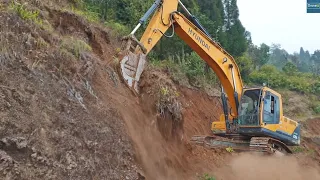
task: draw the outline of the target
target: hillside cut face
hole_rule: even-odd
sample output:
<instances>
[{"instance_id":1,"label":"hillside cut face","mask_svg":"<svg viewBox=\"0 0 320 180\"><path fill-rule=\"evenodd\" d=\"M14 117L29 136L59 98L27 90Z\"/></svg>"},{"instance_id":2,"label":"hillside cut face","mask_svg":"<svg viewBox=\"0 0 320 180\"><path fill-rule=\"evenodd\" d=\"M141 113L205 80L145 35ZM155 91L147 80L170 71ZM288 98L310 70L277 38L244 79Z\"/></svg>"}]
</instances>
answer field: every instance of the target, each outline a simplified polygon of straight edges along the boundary
<instances>
[{"instance_id":1,"label":"hillside cut face","mask_svg":"<svg viewBox=\"0 0 320 180\"><path fill-rule=\"evenodd\" d=\"M40 12L39 18L44 23L40 24L31 19L23 19L17 11L9 9L9 3L0 2L0 123L0 179L99 179L138 179L139 168L134 159L134 150L130 138L127 134L125 125L117 109L100 99L101 92L95 88L101 79L100 74L113 85L113 83L105 69L96 67L105 67L101 63L106 60L110 61L111 54L113 48L107 38L105 30L92 26L81 17L69 12L53 9L42 4L38 6L31 2L25 7L21 7L28 11L32 8ZM104 53L109 53L108 59L101 59ZM107 85L102 91L109 91L108 87L114 87ZM73 22L66 26L64 22ZM60 19L61 24L55 22Z\"/></svg>"}]
</instances>

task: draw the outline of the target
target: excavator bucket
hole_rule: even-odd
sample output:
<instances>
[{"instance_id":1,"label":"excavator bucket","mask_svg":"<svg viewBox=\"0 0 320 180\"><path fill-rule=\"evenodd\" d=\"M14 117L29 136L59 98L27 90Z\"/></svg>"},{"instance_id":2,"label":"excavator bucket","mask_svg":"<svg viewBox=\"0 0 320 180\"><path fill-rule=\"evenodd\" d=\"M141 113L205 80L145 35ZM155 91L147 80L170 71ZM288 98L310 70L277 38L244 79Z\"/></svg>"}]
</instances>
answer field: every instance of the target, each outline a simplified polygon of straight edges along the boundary
<instances>
[{"instance_id":1,"label":"excavator bucket","mask_svg":"<svg viewBox=\"0 0 320 180\"><path fill-rule=\"evenodd\" d=\"M119 62L120 64L120 74L122 78L126 84L135 94L139 94L139 81L142 73L145 67L146 61L146 51L142 44L141 44L133 35L122 38L123 42L122 51L119 56L120 60Z\"/></svg>"}]
</instances>

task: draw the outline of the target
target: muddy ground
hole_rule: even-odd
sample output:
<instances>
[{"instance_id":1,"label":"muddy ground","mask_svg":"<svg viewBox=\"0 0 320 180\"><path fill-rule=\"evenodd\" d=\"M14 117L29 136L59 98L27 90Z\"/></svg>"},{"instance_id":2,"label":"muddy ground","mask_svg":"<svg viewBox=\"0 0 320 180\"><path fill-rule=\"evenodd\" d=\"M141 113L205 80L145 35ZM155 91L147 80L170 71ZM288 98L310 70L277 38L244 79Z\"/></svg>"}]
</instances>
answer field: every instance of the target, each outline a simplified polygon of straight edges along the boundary
<instances>
[{"instance_id":1,"label":"muddy ground","mask_svg":"<svg viewBox=\"0 0 320 180\"><path fill-rule=\"evenodd\" d=\"M252 154L228 153L225 149L209 150L189 144L189 140L192 135L210 134L210 126L212 121L217 119L221 113L221 104L219 97L211 96L197 89L176 85L166 72L148 68L142 78L140 97L136 97L122 82L115 70L116 57L120 44L118 40L110 35L110 30L97 24L90 23L84 18L69 11L62 11L62 6L67 7L69 1L29 1L29 8L40 9L40 17L46 22L47 26L40 25L31 20L23 19L15 11L8 9L8 1L1 1L0 9L0 154L0 173L1 179L139 179L165 180L197 179L206 172L220 179L288 179L319 179L319 135L320 121L315 119L304 122L304 138L301 150L292 157L286 157L278 159L262 157ZM171 112L163 103L167 100L176 103ZM161 95L162 88L167 88L172 92L169 97ZM159 109L166 110L159 114Z\"/></svg>"}]
</instances>

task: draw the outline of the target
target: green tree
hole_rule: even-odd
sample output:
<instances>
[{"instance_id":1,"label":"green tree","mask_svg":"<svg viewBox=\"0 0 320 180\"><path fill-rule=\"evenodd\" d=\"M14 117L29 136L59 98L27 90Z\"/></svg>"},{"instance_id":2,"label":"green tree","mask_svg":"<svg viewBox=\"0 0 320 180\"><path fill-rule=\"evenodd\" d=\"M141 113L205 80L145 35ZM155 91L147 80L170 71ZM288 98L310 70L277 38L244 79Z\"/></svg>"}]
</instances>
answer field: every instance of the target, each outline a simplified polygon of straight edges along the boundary
<instances>
[{"instance_id":1,"label":"green tree","mask_svg":"<svg viewBox=\"0 0 320 180\"><path fill-rule=\"evenodd\" d=\"M231 27L235 24L238 19L239 21L239 11L237 5L237 0L224 0L224 4L226 15L225 14L226 29L227 31L231 29Z\"/></svg>"},{"instance_id":2,"label":"green tree","mask_svg":"<svg viewBox=\"0 0 320 180\"><path fill-rule=\"evenodd\" d=\"M300 49L300 51L299 55L300 59L304 59L306 55L304 50L302 46Z\"/></svg>"},{"instance_id":3,"label":"green tree","mask_svg":"<svg viewBox=\"0 0 320 180\"><path fill-rule=\"evenodd\" d=\"M226 25L225 23L226 37L226 41L224 45L227 51L232 55L236 57L239 57L247 50L248 46L248 42L247 40L248 34L244 27L239 19L239 11L237 5L237 1L235 0L224 0L225 12L226 12L225 19Z\"/></svg>"},{"instance_id":4,"label":"green tree","mask_svg":"<svg viewBox=\"0 0 320 180\"><path fill-rule=\"evenodd\" d=\"M260 58L259 65L262 66L268 62L269 61L270 53L269 54L270 50L270 47L264 43L263 42L260 46L259 50L260 52Z\"/></svg>"},{"instance_id":5,"label":"green tree","mask_svg":"<svg viewBox=\"0 0 320 180\"><path fill-rule=\"evenodd\" d=\"M309 52L308 49L305 53L306 60L310 60L311 57Z\"/></svg>"},{"instance_id":6,"label":"green tree","mask_svg":"<svg viewBox=\"0 0 320 180\"><path fill-rule=\"evenodd\" d=\"M313 74L320 75L320 50L315 50L310 59L311 63L311 70Z\"/></svg>"},{"instance_id":7,"label":"green tree","mask_svg":"<svg viewBox=\"0 0 320 180\"><path fill-rule=\"evenodd\" d=\"M196 0L199 5L202 16L200 14L199 17L200 21L203 25L208 31L214 39L222 44L225 44L225 35L223 31L224 21L224 15L225 17L223 4L221 0L209 1L211 0Z\"/></svg>"},{"instance_id":8,"label":"green tree","mask_svg":"<svg viewBox=\"0 0 320 180\"><path fill-rule=\"evenodd\" d=\"M271 64L278 68L280 70L282 70L282 68L288 61L288 59L289 53L285 50L281 48L281 45L277 44L272 44L270 48L270 57L268 63L269 64Z\"/></svg>"},{"instance_id":9,"label":"green tree","mask_svg":"<svg viewBox=\"0 0 320 180\"><path fill-rule=\"evenodd\" d=\"M285 73L289 75L294 75L298 73L298 69L296 65L294 63L290 62L289 62L282 68Z\"/></svg>"},{"instance_id":10,"label":"green tree","mask_svg":"<svg viewBox=\"0 0 320 180\"><path fill-rule=\"evenodd\" d=\"M245 32L245 37L247 41L248 46L252 45L252 40L251 33L248 31Z\"/></svg>"},{"instance_id":11,"label":"green tree","mask_svg":"<svg viewBox=\"0 0 320 180\"><path fill-rule=\"evenodd\" d=\"M244 53L241 57L237 58L236 59L237 64L240 70L240 71L242 78L245 82L249 82L249 77L250 73L254 70L253 65L253 61L251 57L250 57L248 53Z\"/></svg>"},{"instance_id":12,"label":"green tree","mask_svg":"<svg viewBox=\"0 0 320 180\"><path fill-rule=\"evenodd\" d=\"M248 52L250 56L253 60L254 68L259 68L264 65L269 61L270 57L270 47L267 45L263 43L262 43L259 48L258 46L251 44L249 47Z\"/></svg>"},{"instance_id":13,"label":"green tree","mask_svg":"<svg viewBox=\"0 0 320 180\"><path fill-rule=\"evenodd\" d=\"M311 60L316 64L320 64L320 50L316 50L316 52L315 50L312 56L311 55Z\"/></svg>"}]
</instances>

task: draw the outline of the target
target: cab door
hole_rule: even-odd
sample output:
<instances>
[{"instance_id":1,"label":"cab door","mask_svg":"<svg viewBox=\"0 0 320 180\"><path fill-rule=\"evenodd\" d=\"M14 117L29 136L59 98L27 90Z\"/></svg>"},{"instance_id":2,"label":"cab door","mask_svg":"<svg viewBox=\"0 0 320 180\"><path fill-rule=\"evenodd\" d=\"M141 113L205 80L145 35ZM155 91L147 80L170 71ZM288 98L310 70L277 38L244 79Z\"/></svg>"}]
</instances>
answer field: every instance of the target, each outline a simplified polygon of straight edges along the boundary
<instances>
[{"instance_id":1,"label":"cab door","mask_svg":"<svg viewBox=\"0 0 320 180\"><path fill-rule=\"evenodd\" d=\"M248 89L244 91L244 92L241 99L239 108L238 113L239 111L238 124L242 127L259 127L260 125L260 120L259 115L260 117L260 111L261 97L262 93L261 89Z\"/></svg>"},{"instance_id":2,"label":"cab door","mask_svg":"<svg viewBox=\"0 0 320 180\"><path fill-rule=\"evenodd\" d=\"M265 125L272 125L279 124L280 120L280 100L278 96L274 94L269 91L266 91L263 104L262 123Z\"/></svg>"}]
</instances>

